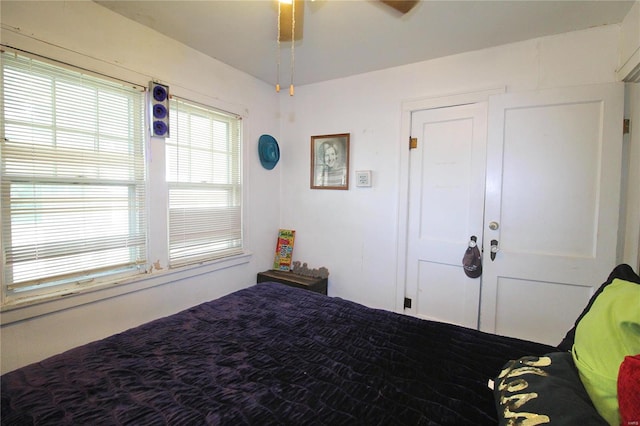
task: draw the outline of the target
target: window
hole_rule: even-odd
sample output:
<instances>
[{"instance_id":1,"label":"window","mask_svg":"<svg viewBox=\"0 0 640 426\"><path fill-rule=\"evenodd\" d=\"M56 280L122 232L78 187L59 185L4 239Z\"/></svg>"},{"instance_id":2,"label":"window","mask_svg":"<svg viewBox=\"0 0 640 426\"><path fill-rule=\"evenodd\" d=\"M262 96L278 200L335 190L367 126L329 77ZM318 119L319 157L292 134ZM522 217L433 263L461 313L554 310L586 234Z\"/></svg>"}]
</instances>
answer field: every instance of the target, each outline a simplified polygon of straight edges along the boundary
<instances>
[{"instance_id":1,"label":"window","mask_svg":"<svg viewBox=\"0 0 640 426\"><path fill-rule=\"evenodd\" d=\"M239 117L175 98L170 102L170 129L171 137L166 140L166 174L169 190L169 263L173 267L242 253L242 199L240 143L241 137L241 121Z\"/></svg>"},{"instance_id":2,"label":"window","mask_svg":"<svg viewBox=\"0 0 640 426\"><path fill-rule=\"evenodd\" d=\"M0 97L1 167L3 286L4 303L63 292L144 271L146 266L147 241L144 142L144 91L87 74L5 52L2 56L2 80Z\"/></svg>"}]
</instances>

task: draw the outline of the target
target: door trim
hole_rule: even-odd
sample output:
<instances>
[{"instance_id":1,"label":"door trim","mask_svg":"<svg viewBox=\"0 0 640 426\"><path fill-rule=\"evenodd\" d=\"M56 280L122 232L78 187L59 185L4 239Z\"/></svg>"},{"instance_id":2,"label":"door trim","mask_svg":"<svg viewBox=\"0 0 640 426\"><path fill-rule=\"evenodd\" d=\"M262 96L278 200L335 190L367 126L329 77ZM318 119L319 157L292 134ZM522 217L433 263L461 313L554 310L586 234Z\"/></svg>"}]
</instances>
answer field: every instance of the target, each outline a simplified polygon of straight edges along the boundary
<instances>
[{"instance_id":1,"label":"door trim","mask_svg":"<svg viewBox=\"0 0 640 426\"><path fill-rule=\"evenodd\" d=\"M396 301L395 306L396 312L415 315L415 304L410 308L405 309L407 254L408 232L408 223L410 160L409 155L408 142L411 135L411 121L412 113L420 110L440 108L483 102L488 102L489 96L506 93L506 87L495 87L472 92L443 94L402 101L401 110L401 129L400 142L398 146L399 152L399 170L398 221L397 236L398 234L397 253L396 290Z\"/></svg>"}]
</instances>

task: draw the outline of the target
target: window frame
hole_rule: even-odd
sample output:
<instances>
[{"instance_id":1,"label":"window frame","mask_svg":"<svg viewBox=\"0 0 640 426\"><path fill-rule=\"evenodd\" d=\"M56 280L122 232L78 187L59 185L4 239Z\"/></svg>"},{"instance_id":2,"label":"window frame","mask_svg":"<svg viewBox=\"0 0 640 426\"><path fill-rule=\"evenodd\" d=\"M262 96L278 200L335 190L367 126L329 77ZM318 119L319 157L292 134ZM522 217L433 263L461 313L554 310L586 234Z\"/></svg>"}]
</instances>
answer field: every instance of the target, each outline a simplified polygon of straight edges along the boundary
<instances>
[{"instance_id":1,"label":"window frame","mask_svg":"<svg viewBox=\"0 0 640 426\"><path fill-rule=\"evenodd\" d=\"M2 53L1 93L2 135L2 171L0 181L2 188L2 305L34 300L64 294L86 286L146 272L147 254L146 193L147 187L144 131L144 89L90 74L76 67L64 66L17 52ZM128 217L121 232L115 240L103 217L109 217L109 211ZM87 225L95 233L77 232L75 221L98 221ZM103 263L87 269L73 267L80 261L84 265L93 265L98 258ZM29 229L37 223L44 231L31 235ZM13 245L12 239L21 235L24 242ZM12 196L22 187L24 196L20 198ZM114 205L114 210L103 211L100 206ZM27 221L26 225L19 226L21 214ZM99 251L82 247L98 247L102 241ZM105 259L104 250L112 254ZM78 113L84 119L76 122ZM65 115L72 121L63 122ZM118 192L120 201L113 198Z\"/></svg>"},{"instance_id":2,"label":"window frame","mask_svg":"<svg viewBox=\"0 0 640 426\"><path fill-rule=\"evenodd\" d=\"M171 135L165 142L166 152L165 173L167 192L168 263L170 268L182 267L241 254L244 250L244 220L243 207L244 203L243 172L243 121L242 116L181 97L172 96L170 101ZM172 194L178 195L181 191L182 203L188 203L186 193L226 193L227 203L222 206L191 206L191 219L178 224L183 231L186 225L193 227L193 222L198 220L198 228L209 230L209 237L217 232L214 222L194 213L196 209L202 211L207 210L225 220L226 228L221 232L226 237L219 237L214 243L223 247L212 252L203 253L203 249L212 248L212 243L197 243L194 236L178 239L179 232L172 231ZM211 126L206 135L198 134L207 141L207 146L202 143L194 144L191 132L196 132L196 125L191 121L195 118L208 121ZM209 162L211 166L207 171L196 166L193 172L192 151L204 154L195 158L200 162ZM224 141L216 139L215 123L225 123L227 134ZM180 169L183 156L187 156L185 162L189 164L187 177ZM213 158L227 157L226 164L222 165ZM184 152L178 152L181 141L185 146ZM178 157L171 158L174 151L178 153ZM202 159L205 155L210 157L207 161ZM233 224L239 229L233 231ZM180 135L183 130L186 135ZM194 179L192 175L200 176Z\"/></svg>"},{"instance_id":3,"label":"window frame","mask_svg":"<svg viewBox=\"0 0 640 426\"><path fill-rule=\"evenodd\" d=\"M165 180L165 152L164 139L151 137L147 130L149 104L145 101L143 114L145 121L143 132L144 146L148 155L145 161L147 172L147 211L154 213L147 216L147 266L146 273L129 276L113 276L87 286L70 288L57 293L47 294L25 300L6 300L5 295L4 278L2 282L2 302L0 306L0 324L4 325L41 315L151 288L190 279L197 279L205 274L249 263L253 255L251 251L246 249L245 211L247 192L244 182L245 170L244 128L247 124L248 116L228 111L235 109L220 101L213 102L221 107L195 102L212 109L236 116L241 120L239 142L239 170L242 187L240 198L241 215L242 248L238 252L225 257L220 257L178 267L169 267L168 244L168 186ZM51 58L4 45L2 50L14 53L54 65L81 71L103 79L133 85L148 93L146 85L135 83ZM79 55L73 62L77 64L92 63L83 55ZM192 97L210 99L202 93L192 92ZM166 205L166 213L156 214L157 208ZM114 75L123 74L114 67L110 72ZM98 69L103 68L94 63L94 68Z\"/></svg>"}]
</instances>

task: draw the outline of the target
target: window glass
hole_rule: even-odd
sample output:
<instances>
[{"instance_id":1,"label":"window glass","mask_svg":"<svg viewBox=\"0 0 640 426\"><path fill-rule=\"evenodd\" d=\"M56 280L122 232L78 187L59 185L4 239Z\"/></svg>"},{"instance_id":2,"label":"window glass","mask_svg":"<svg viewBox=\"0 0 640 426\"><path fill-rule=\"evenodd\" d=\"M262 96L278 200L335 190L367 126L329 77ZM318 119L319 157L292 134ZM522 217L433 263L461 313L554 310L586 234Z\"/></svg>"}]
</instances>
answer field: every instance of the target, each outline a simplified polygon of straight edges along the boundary
<instances>
[{"instance_id":1,"label":"window glass","mask_svg":"<svg viewBox=\"0 0 640 426\"><path fill-rule=\"evenodd\" d=\"M146 239L144 133L144 92L138 89L4 51L2 57L1 112L2 116L1 169L3 276L3 291L5 302L24 297L34 297L94 284L114 274L139 274L146 266Z\"/></svg>"},{"instance_id":2,"label":"window glass","mask_svg":"<svg viewBox=\"0 0 640 426\"><path fill-rule=\"evenodd\" d=\"M169 187L169 259L171 266L176 266L234 255L242 252L242 212L241 157L240 153L241 121L239 117L178 99L172 99L170 107L171 137L166 140L167 180Z\"/></svg>"}]
</instances>

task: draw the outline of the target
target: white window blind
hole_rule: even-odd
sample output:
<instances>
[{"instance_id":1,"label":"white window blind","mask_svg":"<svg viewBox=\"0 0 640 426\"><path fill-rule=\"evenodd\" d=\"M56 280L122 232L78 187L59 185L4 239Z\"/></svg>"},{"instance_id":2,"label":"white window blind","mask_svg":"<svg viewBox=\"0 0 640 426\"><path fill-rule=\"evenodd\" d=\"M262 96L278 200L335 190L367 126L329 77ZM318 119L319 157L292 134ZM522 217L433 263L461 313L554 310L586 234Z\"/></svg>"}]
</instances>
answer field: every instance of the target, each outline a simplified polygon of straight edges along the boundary
<instances>
[{"instance_id":1,"label":"white window blind","mask_svg":"<svg viewBox=\"0 0 640 426\"><path fill-rule=\"evenodd\" d=\"M146 260L145 171L144 152L144 94L141 90L89 75L6 52L2 56L1 111L2 115L1 171L3 275L5 295L9 298L37 296L110 279L138 272Z\"/></svg>"},{"instance_id":2,"label":"white window blind","mask_svg":"<svg viewBox=\"0 0 640 426\"><path fill-rule=\"evenodd\" d=\"M178 266L242 253L242 228L241 139L241 118L183 100L173 98L170 104L171 111L170 118L171 137L166 140L167 176L169 191L169 258L171 266Z\"/></svg>"}]
</instances>

